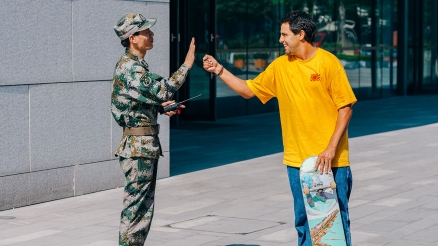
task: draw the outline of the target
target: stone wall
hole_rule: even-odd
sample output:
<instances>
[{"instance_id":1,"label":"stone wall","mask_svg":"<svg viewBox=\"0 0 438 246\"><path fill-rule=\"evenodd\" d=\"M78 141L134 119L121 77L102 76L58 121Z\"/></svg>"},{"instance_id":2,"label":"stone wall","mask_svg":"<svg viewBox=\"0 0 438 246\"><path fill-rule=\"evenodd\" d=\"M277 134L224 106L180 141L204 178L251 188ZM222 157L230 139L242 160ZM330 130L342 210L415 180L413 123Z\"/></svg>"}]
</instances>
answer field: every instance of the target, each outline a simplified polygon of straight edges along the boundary
<instances>
[{"instance_id":1,"label":"stone wall","mask_svg":"<svg viewBox=\"0 0 438 246\"><path fill-rule=\"evenodd\" d=\"M121 129L112 118L110 107L111 80L115 65L124 50L112 27L126 12L140 12L147 18L154 17L158 19L157 23L152 29L155 34L154 49L148 52L146 58L152 71L164 76L169 76L169 1L62 0L2 0L0 8L0 22L2 26L0 38L0 157L0 210L7 209L124 186L124 178L114 154L122 135ZM169 119L164 116L159 119L161 126L160 138L165 156L160 159L158 174L159 178L169 177Z\"/></svg>"}]
</instances>

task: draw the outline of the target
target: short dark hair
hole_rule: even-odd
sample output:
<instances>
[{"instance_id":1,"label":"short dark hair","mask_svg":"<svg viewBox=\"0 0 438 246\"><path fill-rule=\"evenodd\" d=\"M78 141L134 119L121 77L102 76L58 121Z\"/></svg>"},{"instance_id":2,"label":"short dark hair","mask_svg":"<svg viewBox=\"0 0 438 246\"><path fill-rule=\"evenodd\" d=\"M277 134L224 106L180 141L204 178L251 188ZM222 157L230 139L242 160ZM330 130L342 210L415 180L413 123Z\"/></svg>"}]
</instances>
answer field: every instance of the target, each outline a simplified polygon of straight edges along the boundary
<instances>
[{"instance_id":1,"label":"short dark hair","mask_svg":"<svg viewBox=\"0 0 438 246\"><path fill-rule=\"evenodd\" d=\"M284 23L288 23L291 31L296 35L302 30L306 33L304 39L308 42L312 44L314 42L316 30L316 25L313 19L305 12L299 11L297 10L290 13L285 16L280 20L282 24Z\"/></svg>"},{"instance_id":2,"label":"short dark hair","mask_svg":"<svg viewBox=\"0 0 438 246\"><path fill-rule=\"evenodd\" d=\"M129 37L123 40L121 40L121 43L123 47L128 48L130 45ZM139 35L139 32L135 32L135 33L131 35L135 36Z\"/></svg>"}]
</instances>

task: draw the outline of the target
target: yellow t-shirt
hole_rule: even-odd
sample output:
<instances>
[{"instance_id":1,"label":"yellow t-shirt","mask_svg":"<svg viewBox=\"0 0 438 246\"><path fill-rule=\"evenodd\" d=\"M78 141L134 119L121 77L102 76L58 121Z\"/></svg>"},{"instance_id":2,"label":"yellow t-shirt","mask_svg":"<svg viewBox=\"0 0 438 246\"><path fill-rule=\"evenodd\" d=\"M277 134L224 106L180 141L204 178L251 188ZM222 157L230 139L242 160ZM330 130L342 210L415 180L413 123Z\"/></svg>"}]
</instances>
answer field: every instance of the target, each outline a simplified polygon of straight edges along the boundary
<instances>
[{"instance_id":1,"label":"yellow t-shirt","mask_svg":"<svg viewBox=\"0 0 438 246\"><path fill-rule=\"evenodd\" d=\"M284 150L284 164L295 167L300 167L302 162L309 156L318 155L327 148L330 139L335 129L338 113L338 109L349 104L353 104L357 101L349 83L344 68L338 59L332 54L318 47L316 54L308 60L300 60L293 56L283 55L272 62L265 71L252 80L245 81L249 87L264 104L273 97L278 97ZM338 167L349 166L348 143L348 131L346 131L337 148L335 157L332 161L332 167Z\"/></svg>"}]
</instances>

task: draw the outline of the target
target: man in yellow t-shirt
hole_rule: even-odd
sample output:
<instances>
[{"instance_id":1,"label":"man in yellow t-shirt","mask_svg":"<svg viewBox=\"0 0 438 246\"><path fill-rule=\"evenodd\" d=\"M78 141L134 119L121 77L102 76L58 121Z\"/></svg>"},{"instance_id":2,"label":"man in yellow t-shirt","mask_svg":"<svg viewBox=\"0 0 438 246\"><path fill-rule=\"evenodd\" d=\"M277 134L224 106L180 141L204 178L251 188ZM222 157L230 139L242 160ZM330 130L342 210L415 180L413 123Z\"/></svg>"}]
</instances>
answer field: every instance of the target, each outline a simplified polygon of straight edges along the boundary
<instances>
[{"instance_id":1,"label":"man in yellow t-shirt","mask_svg":"<svg viewBox=\"0 0 438 246\"><path fill-rule=\"evenodd\" d=\"M348 202L352 186L352 176L350 168L348 148L348 134L347 127L352 114L352 105L357 101L349 83L344 69L339 60L332 54L322 49L313 46L316 29L315 23L307 13L299 11L294 11L281 19L281 30L279 42L283 44L286 54L279 57L270 64L265 71L252 80L242 80L234 76L212 57L207 54L203 59L203 65L204 69L217 75L232 89L246 99L257 96L264 104L273 97L277 97L279 105L284 149L284 162L287 166L287 171L294 200L295 226L298 232L298 245L312 245L304 204L299 177L299 168L302 162L309 156L318 155L315 168L325 173L332 169L337 186L337 193L346 237L347 245L351 245L350 224L348 209Z\"/></svg>"}]
</instances>

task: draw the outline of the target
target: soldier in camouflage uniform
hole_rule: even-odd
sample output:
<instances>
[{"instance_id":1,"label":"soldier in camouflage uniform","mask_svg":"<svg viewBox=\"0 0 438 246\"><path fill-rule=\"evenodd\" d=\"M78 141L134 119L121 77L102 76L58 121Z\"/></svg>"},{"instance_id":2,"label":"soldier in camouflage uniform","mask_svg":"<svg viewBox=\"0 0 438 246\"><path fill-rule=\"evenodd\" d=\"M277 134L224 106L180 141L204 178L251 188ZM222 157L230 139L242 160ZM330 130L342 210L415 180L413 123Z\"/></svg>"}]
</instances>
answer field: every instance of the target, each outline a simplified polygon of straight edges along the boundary
<instances>
[{"instance_id":1,"label":"soldier in camouflage uniform","mask_svg":"<svg viewBox=\"0 0 438 246\"><path fill-rule=\"evenodd\" d=\"M147 50L153 49L154 34L150 29L155 23L157 19L147 19L139 13L130 13L123 16L113 28L121 40L122 45L127 49L116 65L113 80L113 88L111 97L112 113L115 120L124 130L121 142L115 154L119 157L121 169L123 170L126 180L124 191L123 209L121 215L121 220L119 236L119 245L139 245L143 246L150 228L154 209L154 198L158 159L162 154L161 148L158 136L159 127L157 123L158 108L172 103L171 99L174 94L183 84L194 61L194 40L193 38L184 63L170 78L164 78L149 71L148 65L144 59ZM172 116L175 112L167 112L167 116Z\"/></svg>"}]
</instances>

